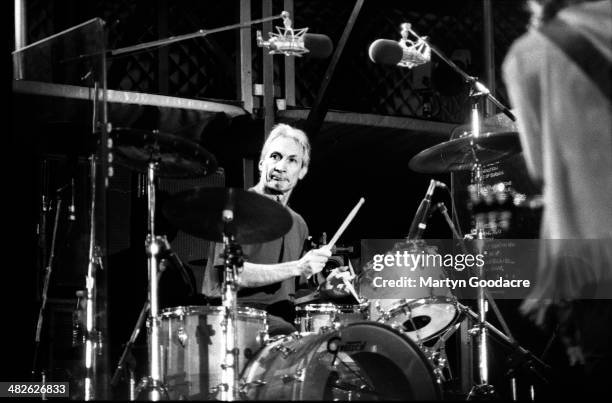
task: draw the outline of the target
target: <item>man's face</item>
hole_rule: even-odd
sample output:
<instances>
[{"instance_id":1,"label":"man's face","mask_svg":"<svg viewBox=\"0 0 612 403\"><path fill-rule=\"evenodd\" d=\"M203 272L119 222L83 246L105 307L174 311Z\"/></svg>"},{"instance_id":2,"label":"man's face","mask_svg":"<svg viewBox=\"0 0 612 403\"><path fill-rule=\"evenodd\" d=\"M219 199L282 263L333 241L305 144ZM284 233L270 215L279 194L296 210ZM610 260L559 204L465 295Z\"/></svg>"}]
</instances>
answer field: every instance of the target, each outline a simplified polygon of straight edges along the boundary
<instances>
[{"instance_id":1,"label":"man's face","mask_svg":"<svg viewBox=\"0 0 612 403\"><path fill-rule=\"evenodd\" d=\"M296 186L297 182L303 178L307 172L307 168L303 166L303 149L294 139L285 137L278 137L269 144L265 154L259 164L259 168L262 182L265 190L275 194L285 193L291 190Z\"/></svg>"}]
</instances>

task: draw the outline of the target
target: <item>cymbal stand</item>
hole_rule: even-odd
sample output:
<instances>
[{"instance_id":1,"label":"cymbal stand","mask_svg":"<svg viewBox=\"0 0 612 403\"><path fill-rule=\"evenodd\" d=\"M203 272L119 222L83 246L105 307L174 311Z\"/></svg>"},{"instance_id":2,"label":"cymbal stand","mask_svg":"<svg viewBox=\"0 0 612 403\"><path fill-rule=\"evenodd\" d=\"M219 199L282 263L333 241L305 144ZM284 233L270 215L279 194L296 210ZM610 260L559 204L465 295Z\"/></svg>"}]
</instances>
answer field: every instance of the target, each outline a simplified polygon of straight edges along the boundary
<instances>
[{"instance_id":1,"label":"cymbal stand","mask_svg":"<svg viewBox=\"0 0 612 403\"><path fill-rule=\"evenodd\" d=\"M157 167L158 163L152 158L148 164L147 175L147 185L148 217L147 221L148 231L147 237L145 242L148 262L149 294L149 314L147 321L149 326L148 331L148 341L149 373L148 377L143 378L137 388L136 393L138 395L144 394L146 399L154 401L165 400L169 398L167 390L162 381L160 351L160 328L158 294L158 257L164 244L162 238L155 236L155 207L156 203L155 194L156 190L155 185Z\"/></svg>"},{"instance_id":2,"label":"cymbal stand","mask_svg":"<svg viewBox=\"0 0 612 403\"><path fill-rule=\"evenodd\" d=\"M535 356L530 352L519 345L517 341L513 336L509 328L490 293L484 288L477 290L481 293L480 298L486 297L485 303L489 302L497 317L504 331L500 331L487 321L482 319L481 312L476 313L468 307L458 303L458 308L462 315L466 315L478 321L478 325L482 324L486 331L491 331L494 336L511 346L521 358L524 363L528 364L528 369L534 373L539 378L546 382L546 378L539 373L533 364L535 362L542 368L547 369L551 368ZM453 233L454 238L460 241L460 244L464 252L467 253L467 249L463 241L461 234L459 234L448 213L446 206L441 202L436 205L437 210L441 212L450 228ZM516 387L515 379L512 376L511 383L514 395ZM476 393L483 391L474 389L470 393L470 397ZM477 334L481 329L477 327L474 330ZM508 372L513 375L514 370ZM479 304L479 309L483 307Z\"/></svg>"},{"instance_id":3,"label":"cymbal stand","mask_svg":"<svg viewBox=\"0 0 612 403\"><path fill-rule=\"evenodd\" d=\"M212 392L219 395L219 400L226 401L233 401L240 400L239 387L239 352L237 346L237 339L238 335L236 327L237 301L237 286L243 266L242 249L235 241L235 235L232 230L234 217L232 189L229 190L227 205L221 214L224 224L223 238L224 248L224 270L222 299L223 315L222 327L224 335L221 348L224 353L224 360L222 366L221 384Z\"/></svg>"}]
</instances>

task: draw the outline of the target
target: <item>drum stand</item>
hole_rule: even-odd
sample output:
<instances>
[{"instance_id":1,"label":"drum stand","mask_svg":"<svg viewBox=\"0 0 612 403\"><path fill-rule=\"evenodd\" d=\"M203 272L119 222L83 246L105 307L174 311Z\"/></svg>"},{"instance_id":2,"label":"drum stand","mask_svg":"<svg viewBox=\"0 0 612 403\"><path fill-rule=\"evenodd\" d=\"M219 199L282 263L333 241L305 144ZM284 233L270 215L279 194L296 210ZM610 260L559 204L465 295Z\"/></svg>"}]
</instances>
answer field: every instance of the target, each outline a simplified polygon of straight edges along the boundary
<instances>
[{"instance_id":1,"label":"drum stand","mask_svg":"<svg viewBox=\"0 0 612 403\"><path fill-rule=\"evenodd\" d=\"M148 224L148 234L145 242L148 262L149 294L149 314L147 321L149 326L148 335L149 375L141 380L136 390L136 396L142 396L143 394L145 399L154 401L167 400L169 396L166 388L162 381L160 351L160 321L158 315L159 310L158 297L158 257L162 248L165 243L161 237L156 237L154 228L155 220L155 183L157 166L157 162L151 160L148 165L147 176Z\"/></svg>"},{"instance_id":2,"label":"drum stand","mask_svg":"<svg viewBox=\"0 0 612 403\"><path fill-rule=\"evenodd\" d=\"M227 204L221 215L224 225L223 237L224 249L224 273L222 289L222 300L223 314L222 327L224 335L221 348L224 353L224 360L222 367L221 383L212 391L212 395L219 395L219 400L226 401L233 401L240 400L239 381L239 359L240 353L237 347L238 337L236 326L237 302L237 286L243 265L242 251L240 245L235 242L235 235L232 230L234 217L232 189L229 189Z\"/></svg>"},{"instance_id":3,"label":"drum stand","mask_svg":"<svg viewBox=\"0 0 612 403\"><path fill-rule=\"evenodd\" d=\"M479 370L488 376L488 366L482 365L483 363L488 365L486 344L481 344L487 342L487 332L490 331L495 336L513 348L521 358L523 362L518 364L526 364L528 369L539 378L545 381L547 379L538 372L533 364L536 363L542 368L547 369L551 368L535 356L530 352L519 345L512 335L509 328L499 310L494 300L485 288L478 288L478 306L479 310L486 309L477 313L461 303L457 303L461 315L469 317L477 321L477 325L467 332L471 335L479 335ZM476 398L491 397L494 391L492 386L485 383L473 387L468 396L468 399ZM438 207L452 231L455 238L459 240L463 251L467 254L467 249L460 234L459 234L450 217L444 203L439 203ZM505 332L499 330L484 319L486 312L487 302L489 302L498 319ZM516 382L513 376L511 379L511 385L513 396L516 397ZM481 237L484 232L481 225L477 225L480 231ZM479 242L479 246L482 247L482 242ZM513 374L513 370L508 373Z\"/></svg>"}]
</instances>

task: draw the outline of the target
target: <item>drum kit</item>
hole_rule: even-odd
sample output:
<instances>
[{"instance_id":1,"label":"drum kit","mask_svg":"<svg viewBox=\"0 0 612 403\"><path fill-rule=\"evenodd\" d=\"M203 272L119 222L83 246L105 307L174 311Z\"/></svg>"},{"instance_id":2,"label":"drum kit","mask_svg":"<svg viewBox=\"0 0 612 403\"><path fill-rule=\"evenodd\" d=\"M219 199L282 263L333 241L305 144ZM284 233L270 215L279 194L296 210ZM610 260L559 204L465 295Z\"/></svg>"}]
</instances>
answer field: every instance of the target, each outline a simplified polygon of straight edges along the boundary
<instances>
[{"instance_id":1,"label":"drum kit","mask_svg":"<svg viewBox=\"0 0 612 403\"><path fill-rule=\"evenodd\" d=\"M477 313L459 302L449 288L424 287L421 294L407 300L379 290L378 298L361 298L372 285L372 262L365 264L357 276L351 268L350 280L343 278L345 288L355 301L347 304L332 300L316 300L312 295L296 300L296 331L287 335L270 337L268 331L268 312L239 304L237 290L244 261L241 245L267 242L281 237L291 229L292 221L289 212L279 203L255 193L233 188L196 188L176 194L163 207L165 217L178 228L198 238L224 244L221 306L180 306L159 310L158 281L160 258L169 247L167 240L154 231L156 178L203 177L214 171L217 164L214 156L194 142L166 133L116 128L110 132L118 162L146 175L148 207L146 246L148 266L148 297L126 349L132 344L141 326L147 322L148 374L137 386L132 382L131 397L149 400L400 400L435 400L443 398L442 385L450 371L445 351L445 342L468 318L474 324L467 337L476 336L478 381L467 397L491 397L495 391L489 383L488 338L491 333L531 360L539 361L512 339L503 318L499 317L505 332L498 330L485 319L488 306L499 312L489 293L482 287L477 290ZM472 120L464 135L424 150L411 159L409 165L416 172L435 174L471 171L471 202L488 191L483 182L482 166L519 153L521 149L516 129L507 127L488 130L480 122L479 103L485 96L511 118L511 113L480 83L462 71L433 46L432 51L458 71L471 86ZM394 251L437 253L421 239L436 182L432 180L424 201L418 210L406 241L396 245ZM362 198L327 245L331 248L364 202ZM440 209L457 240L463 240L443 205ZM483 220L474 220L477 226L471 231L476 239L485 239ZM440 267L426 266L429 276L439 278L445 276ZM113 379L124 366L127 353L123 352Z\"/></svg>"},{"instance_id":2,"label":"drum kit","mask_svg":"<svg viewBox=\"0 0 612 403\"><path fill-rule=\"evenodd\" d=\"M424 288L421 295L408 299L384 295L370 300L360 297L371 286L372 262L367 263L351 281L356 304L340 304L333 301L315 301L308 297L296 300L296 331L289 335L268 337L268 314L263 310L240 305L237 296L237 284L244 262L240 245L266 242L283 236L291 228L291 216L282 205L255 193L233 188L198 188L178 193L165 203L163 213L176 227L199 238L224 244L224 268L221 306L179 306L160 310L157 294L160 258L169 245L164 236L156 234L154 225L156 178L181 178L207 175L217 169L215 157L197 144L167 133L119 128L112 131L118 163L147 175L148 208L146 247L148 266L148 297L128 346L132 344L141 326L147 322L148 375L133 387L131 396L151 400L180 399L209 400L367 400L376 399L429 400L440 399L448 362L444 350L445 342L459 327L461 321L468 317L476 321L475 331L485 345L487 329L511 343L508 337L485 321L481 312L476 313L461 304L448 288ZM485 132L476 138L471 135L445 142L425 150L409 161L411 168L420 172L439 173L470 169L478 170L480 166L521 151L516 131ZM435 253L422 239L409 239L395 246L395 251ZM443 276L440 268L427 266L433 276ZM125 366L125 350L113 378ZM484 291L479 296L481 306L487 296ZM353 218L364 199L351 212Z\"/></svg>"}]
</instances>

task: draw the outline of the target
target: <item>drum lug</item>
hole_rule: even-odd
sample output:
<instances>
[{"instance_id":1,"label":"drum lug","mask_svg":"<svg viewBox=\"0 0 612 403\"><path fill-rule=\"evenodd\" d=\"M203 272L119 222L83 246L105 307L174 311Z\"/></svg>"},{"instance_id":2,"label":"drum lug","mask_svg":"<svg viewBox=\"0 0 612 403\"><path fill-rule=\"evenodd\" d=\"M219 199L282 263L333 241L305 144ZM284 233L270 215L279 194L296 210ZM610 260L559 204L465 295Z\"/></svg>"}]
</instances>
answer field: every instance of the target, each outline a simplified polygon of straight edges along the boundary
<instances>
[{"instance_id":1,"label":"drum lug","mask_svg":"<svg viewBox=\"0 0 612 403\"><path fill-rule=\"evenodd\" d=\"M267 382L261 379L259 379L243 384L241 388L243 391L250 387L259 387L267 385Z\"/></svg>"},{"instance_id":2,"label":"drum lug","mask_svg":"<svg viewBox=\"0 0 612 403\"><path fill-rule=\"evenodd\" d=\"M283 383L287 383L295 381L298 382L304 382L305 376L304 372L302 369L298 369L295 374L291 375L287 374L284 374L281 379L282 379Z\"/></svg>"},{"instance_id":3,"label":"drum lug","mask_svg":"<svg viewBox=\"0 0 612 403\"><path fill-rule=\"evenodd\" d=\"M260 346L264 346L268 343L269 339L269 335L267 329L266 330L260 331L259 331L257 336L256 337L256 341Z\"/></svg>"},{"instance_id":4,"label":"drum lug","mask_svg":"<svg viewBox=\"0 0 612 403\"><path fill-rule=\"evenodd\" d=\"M185 348L187 343L188 337L187 333L186 333L184 328L182 326L178 328L177 333L177 338L182 347Z\"/></svg>"},{"instance_id":5,"label":"drum lug","mask_svg":"<svg viewBox=\"0 0 612 403\"><path fill-rule=\"evenodd\" d=\"M281 345L279 345L275 347L274 348L275 351L279 351L283 357L283 358L287 358L287 357L295 352L295 350L288 347Z\"/></svg>"}]
</instances>

